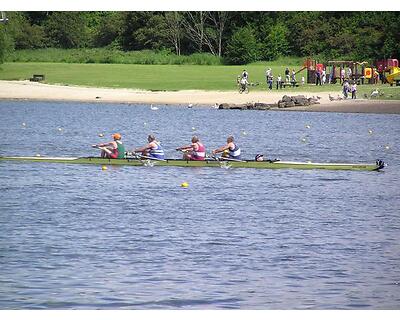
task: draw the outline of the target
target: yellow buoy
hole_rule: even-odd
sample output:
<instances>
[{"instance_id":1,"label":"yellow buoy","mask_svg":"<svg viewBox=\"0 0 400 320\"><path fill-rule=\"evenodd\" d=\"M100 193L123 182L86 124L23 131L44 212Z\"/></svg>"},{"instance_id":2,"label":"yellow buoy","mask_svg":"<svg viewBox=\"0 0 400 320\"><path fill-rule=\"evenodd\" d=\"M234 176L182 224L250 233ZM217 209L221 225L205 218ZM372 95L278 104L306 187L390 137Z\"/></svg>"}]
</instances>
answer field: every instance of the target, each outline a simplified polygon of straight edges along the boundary
<instances>
[{"instance_id":1,"label":"yellow buoy","mask_svg":"<svg viewBox=\"0 0 400 320\"><path fill-rule=\"evenodd\" d=\"M103 165L102 168L102 170L107 170L107 166Z\"/></svg>"},{"instance_id":2,"label":"yellow buoy","mask_svg":"<svg viewBox=\"0 0 400 320\"><path fill-rule=\"evenodd\" d=\"M181 185L181 187L186 188L189 186L188 182L182 182Z\"/></svg>"}]
</instances>

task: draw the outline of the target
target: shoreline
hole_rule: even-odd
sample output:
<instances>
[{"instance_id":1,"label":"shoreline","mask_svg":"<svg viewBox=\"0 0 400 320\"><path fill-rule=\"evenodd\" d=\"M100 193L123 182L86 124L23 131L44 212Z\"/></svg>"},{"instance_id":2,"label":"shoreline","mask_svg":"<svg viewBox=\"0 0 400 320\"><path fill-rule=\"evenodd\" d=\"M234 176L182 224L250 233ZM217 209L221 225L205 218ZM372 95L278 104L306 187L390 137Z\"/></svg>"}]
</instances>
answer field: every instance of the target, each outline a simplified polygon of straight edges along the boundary
<instances>
[{"instance_id":1,"label":"shoreline","mask_svg":"<svg viewBox=\"0 0 400 320\"><path fill-rule=\"evenodd\" d=\"M364 113L393 114L400 114L400 100L373 100L365 99L333 101L329 101L329 95L336 97L339 92L320 92L316 93L304 92L293 92L289 90L273 91L253 91L247 94L240 94L236 91L209 91L195 90L173 91L148 91L136 89L99 88L63 85L52 85L27 81L8 81L0 80L0 100L18 100L76 102L90 102L136 104L145 104L168 105L185 106L192 105L198 107L210 107L216 104L226 103L235 104L252 103L256 102L270 104L275 104L285 95L302 95L309 97L318 95L320 99L320 104L302 107L301 106L286 108L271 108L270 111L294 111L317 112Z\"/></svg>"}]
</instances>

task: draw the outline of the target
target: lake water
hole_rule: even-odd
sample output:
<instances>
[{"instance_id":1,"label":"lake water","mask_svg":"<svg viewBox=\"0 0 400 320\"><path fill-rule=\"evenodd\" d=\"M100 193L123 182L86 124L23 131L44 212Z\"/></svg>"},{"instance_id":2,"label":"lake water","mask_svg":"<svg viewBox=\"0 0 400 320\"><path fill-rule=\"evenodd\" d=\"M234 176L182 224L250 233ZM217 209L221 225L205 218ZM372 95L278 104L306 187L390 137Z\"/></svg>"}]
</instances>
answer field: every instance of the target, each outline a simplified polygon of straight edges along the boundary
<instances>
[{"instance_id":1,"label":"lake water","mask_svg":"<svg viewBox=\"0 0 400 320\"><path fill-rule=\"evenodd\" d=\"M0 101L0 155L94 156L98 153L89 145L110 140L112 132L120 132L128 148L144 145L148 133L155 133L161 141L169 157L178 157L175 147L189 142L192 134L198 134L209 150L224 144L227 134L235 135L245 158L253 158L256 153L262 153L267 157L304 161L373 162L380 157L389 165L383 172L366 172L154 167L110 167L103 172L99 166L0 162L0 309L399 309L400 303L400 116L393 115L244 111L159 106L155 112L148 106L98 104ZM190 184L188 188L179 187L184 180Z\"/></svg>"}]
</instances>

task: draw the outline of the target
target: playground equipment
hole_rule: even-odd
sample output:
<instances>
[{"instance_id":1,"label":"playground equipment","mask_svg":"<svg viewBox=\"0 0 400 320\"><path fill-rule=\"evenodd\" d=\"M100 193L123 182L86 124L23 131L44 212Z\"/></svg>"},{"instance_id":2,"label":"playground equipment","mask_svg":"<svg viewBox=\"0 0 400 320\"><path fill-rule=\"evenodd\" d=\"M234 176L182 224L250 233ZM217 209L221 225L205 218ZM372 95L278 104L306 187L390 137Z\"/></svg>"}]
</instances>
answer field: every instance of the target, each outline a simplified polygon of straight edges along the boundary
<instances>
[{"instance_id":1,"label":"playground equipment","mask_svg":"<svg viewBox=\"0 0 400 320\"><path fill-rule=\"evenodd\" d=\"M374 71L372 68L366 68L367 62L343 61L328 61L327 63L329 78L329 83L335 83L339 80L341 84L345 79L346 79L355 81L360 84L364 84L366 79L370 83L375 82Z\"/></svg>"},{"instance_id":2,"label":"playground equipment","mask_svg":"<svg viewBox=\"0 0 400 320\"><path fill-rule=\"evenodd\" d=\"M388 83L392 85L400 86L400 71L398 59L389 59L376 61L371 67L367 61L360 62L352 61L337 61L333 60L326 63L326 65L319 63L315 60L309 58L304 61L302 68L295 73L297 74L307 68L307 83L311 84L316 83L317 70L321 73L324 69L326 72L326 82L334 84L339 81L341 84L346 79L357 83L358 84L377 84L380 79L384 83Z\"/></svg>"},{"instance_id":3,"label":"playground equipment","mask_svg":"<svg viewBox=\"0 0 400 320\"><path fill-rule=\"evenodd\" d=\"M391 70L391 74L390 72L387 76L386 74L386 80L392 87L394 83L396 86L400 86L400 68L396 67L393 67Z\"/></svg>"},{"instance_id":4,"label":"playground equipment","mask_svg":"<svg viewBox=\"0 0 400 320\"><path fill-rule=\"evenodd\" d=\"M397 59L388 59L384 60L380 60L375 62L378 71L381 75L381 79L383 79L383 81L388 83L392 86L394 83L396 86L400 86L400 72L399 63Z\"/></svg>"},{"instance_id":5,"label":"playground equipment","mask_svg":"<svg viewBox=\"0 0 400 320\"><path fill-rule=\"evenodd\" d=\"M304 61L303 66L300 70L296 72L296 74L304 70L305 69L307 69L307 82L308 84L312 84L316 83L316 73L318 70L321 74L325 68L324 64L319 63L315 60L309 58Z\"/></svg>"}]
</instances>

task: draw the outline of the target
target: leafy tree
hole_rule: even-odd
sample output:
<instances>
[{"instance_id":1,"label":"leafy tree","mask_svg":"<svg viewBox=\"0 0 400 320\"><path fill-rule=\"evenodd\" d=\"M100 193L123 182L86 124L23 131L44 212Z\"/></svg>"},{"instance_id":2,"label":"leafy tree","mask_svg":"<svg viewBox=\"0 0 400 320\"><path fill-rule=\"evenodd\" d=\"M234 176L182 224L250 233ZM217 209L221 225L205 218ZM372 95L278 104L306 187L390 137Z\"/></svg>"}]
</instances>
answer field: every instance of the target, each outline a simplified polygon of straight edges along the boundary
<instances>
[{"instance_id":1,"label":"leafy tree","mask_svg":"<svg viewBox=\"0 0 400 320\"><path fill-rule=\"evenodd\" d=\"M48 38L48 42L50 46L58 47L63 48L78 48L83 47L87 45L88 39L88 33L87 26L85 18L84 13L78 12L53 12L46 21L45 26L45 31Z\"/></svg>"},{"instance_id":2,"label":"leafy tree","mask_svg":"<svg viewBox=\"0 0 400 320\"><path fill-rule=\"evenodd\" d=\"M246 64L252 62L256 60L258 56L258 44L255 36L254 31L250 26L246 26L237 30L232 36L227 46L226 53L225 57L228 63L235 64Z\"/></svg>"},{"instance_id":3,"label":"leafy tree","mask_svg":"<svg viewBox=\"0 0 400 320\"><path fill-rule=\"evenodd\" d=\"M288 36L289 32L286 26L280 23L272 26L270 31L265 40L263 47L263 51L262 58L269 60L274 60L281 56L288 55L289 47Z\"/></svg>"},{"instance_id":4,"label":"leafy tree","mask_svg":"<svg viewBox=\"0 0 400 320\"><path fill-rule=\"evenodd\" d=\"M98 24L93 32L92 42L95 47L103 47L108 46L118 41L120 37L122 28L122 15L117 12L111 12L101 17Z\"/></svg>"},{"instance_id":5,"label":"leafy tree","mask_svg":"<svg viewBox=\"0 0 400 320\"><path fill-rule=\"evenodd\" d=\"M172 44L175 50L176 55L180 56L181 52L181 43L183 35L182 18L182 17L181 13L177 12L166 12L164 17L165 21L165 32L164 34L167 41Z\"/></svg>"},{"instance_id":6,"label":"leafy tree","mask_svg":"<svg viewBox=\"0 0 400 320\"><path fill-rule=\"evenodd\" d=\"M1 65L4 61L5 55L5 43L4 34L4 30L1 24L0 25L0 63Z\"/></svg>"}]
</instances>

